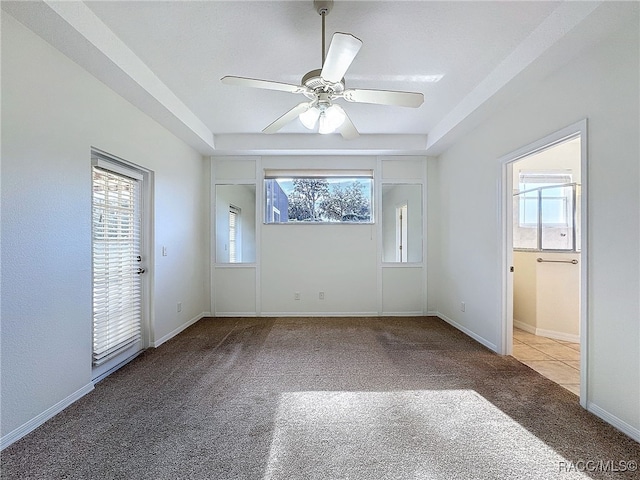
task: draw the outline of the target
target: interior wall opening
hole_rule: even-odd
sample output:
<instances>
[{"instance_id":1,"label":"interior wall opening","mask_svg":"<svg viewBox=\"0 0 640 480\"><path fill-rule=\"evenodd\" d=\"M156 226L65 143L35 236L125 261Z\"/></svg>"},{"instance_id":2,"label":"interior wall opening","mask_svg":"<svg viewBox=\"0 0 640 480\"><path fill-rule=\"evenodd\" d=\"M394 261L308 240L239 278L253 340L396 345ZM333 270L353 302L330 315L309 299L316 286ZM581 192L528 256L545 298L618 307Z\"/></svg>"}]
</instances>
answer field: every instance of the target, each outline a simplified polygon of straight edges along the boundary
<instances>
[{"instance_id":1,"label":"interior wall opening","mask_svg":"<svg viewBox=\"0 0 640 480\"><path fill-rule=\"evenodd\" d=\"M512 167L513 183L513 213L512 220L513 242L513 357L576 394L580 394L580 216L581 174L580 136L555 145L514 162Z\"/></svg>"},{"instance_id":2,"label":"interior wall opening","mask_svg":"<svg viewBox=\"0 0 640 480\"><path fill-rule=\"evenodd\" d=\"M503 191L502 197L504 270L503 277L503 331L502 351L579 396L582 407L586 406L587 378L587 279L586 166L586 119L502 157Z\"/></svg>"}]
</instances>

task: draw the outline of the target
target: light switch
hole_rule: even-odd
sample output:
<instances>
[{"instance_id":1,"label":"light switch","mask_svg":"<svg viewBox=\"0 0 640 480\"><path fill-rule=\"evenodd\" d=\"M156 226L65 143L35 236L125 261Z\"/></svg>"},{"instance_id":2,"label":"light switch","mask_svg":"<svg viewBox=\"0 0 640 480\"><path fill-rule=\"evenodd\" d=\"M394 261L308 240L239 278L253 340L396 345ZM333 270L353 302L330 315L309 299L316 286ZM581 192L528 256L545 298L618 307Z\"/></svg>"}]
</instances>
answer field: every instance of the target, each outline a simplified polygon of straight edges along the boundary
<instances>
[{"instance_id":1,"label":"light switch","mask_svg":"<svg viewBox=\"0 0 640 480\"><path fill-rule=\"evenodd\" d=\"M167 248L166 246L162 246L162 256L167 256Z\"/></svg>"}]
</instances>

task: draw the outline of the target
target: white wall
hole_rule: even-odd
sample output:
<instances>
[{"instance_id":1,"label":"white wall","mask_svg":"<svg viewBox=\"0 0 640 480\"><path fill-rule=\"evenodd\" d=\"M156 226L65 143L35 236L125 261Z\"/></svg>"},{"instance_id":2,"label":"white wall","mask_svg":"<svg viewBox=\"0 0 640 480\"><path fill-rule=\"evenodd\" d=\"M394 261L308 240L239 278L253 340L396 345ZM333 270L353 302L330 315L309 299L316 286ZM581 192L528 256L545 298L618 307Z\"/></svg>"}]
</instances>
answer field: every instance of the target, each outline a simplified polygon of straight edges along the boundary
<instances>
[{"instance_id":1,"label":"white wall","mask_svg":"<svg viewBox=\"0 0 640 480\"><path fill-rule=\"evenodd\" d=\"M438 309L438 302L436 296L439 291L439 285L441 281L440 243L441 233L440 204L439 163L438 159L433 157L427 157L427 172L426 197L427 208L426 213L427 233L426 242L427 263L428 267L427 272L427 312L431 314L437 313Z\"/></svg>"},{"instance_id":2,"label":"white wall","mask_svg":"<svg viewBox=\"0 0 640 480\"><path fill-rule=\"evenodd\" d=\"M589 338L588 361L588 408L639 439L640 435L640 227L639 201L640 193L639 102L639 56L638 19L636 14L626 27L610 38L584 51L573 61L542 81L459 141L440 156L438 169L440 223L439 254L439 283L434 285L437 308L444 316L491 345L497 345L500 338L501 253L498 186L500 179L499 158L584 118L588 118L588 242L588 320ZM460 301L466 301L466 313L460 311Z\"/></svg>"},{"instance_id":3,"label":"white wall","mask_svg":"<svg viewBox=\"0 0 640 480\"><path fill-rule=\"evenodd\" d=\"M149 266L154 304L152 342L158 344L210 309L209 288L209 240L208 235L209 167L200 154L183 143L4 12L2 16L2 354L2 444L10 443L91 389L91 231L90 216L91 182L90 152L92 146L111 153L154 172L155 257ZM183 312L177 313L177 302L183 302ZM161 246L167 246L167 256L161 256Z\"/></svg>"},{"instance_id":4,"label":"white wall","mask_svg":"<svg viewBox=\"0 0 640 480\"><path fill-rule=\"evenodd\" d=\"M320 313L343 314L373 314L377 313L376 254L376 238L373 225L288 225L271 224L263 226L262 235L262 262L261 266L262 312L270 314ZM294 292L300 292L301 300L294 300ZM319 300L320 291L325 292L325 300Z\"/></svg>"},{"instance_id":5,"label":"white wall","mask_svg":"<svg viewBox=\"0 0 640 480\"><path fill-rule=\"evenodd\" d=\"M381 186L384 181L423 185L426 172L425 157L378 158L371 156L319 157L315 156L293 157L265 157L259 158L227 157L213 158L213 182L219 184L256 182L258 195L258 250L256 266L215 264L213 286L214 310L216 315L332 315L423 314L426 309L426 269L422 247L425 225L420 219L413 222L421 231L415 243L420 245L413 260L418 262L413 268L396 269L392 266L382 268L381 214L379 205ZM323 169L372 170L376 172L374 208L376 215L376 224L262 224L262 171L270 169ZM423 209L419 190L413 211L418 213ZM319 292L324 292L324 300L319 299ZM301 299L294 299L297 291Z\"/></svg>"}]
</instances>

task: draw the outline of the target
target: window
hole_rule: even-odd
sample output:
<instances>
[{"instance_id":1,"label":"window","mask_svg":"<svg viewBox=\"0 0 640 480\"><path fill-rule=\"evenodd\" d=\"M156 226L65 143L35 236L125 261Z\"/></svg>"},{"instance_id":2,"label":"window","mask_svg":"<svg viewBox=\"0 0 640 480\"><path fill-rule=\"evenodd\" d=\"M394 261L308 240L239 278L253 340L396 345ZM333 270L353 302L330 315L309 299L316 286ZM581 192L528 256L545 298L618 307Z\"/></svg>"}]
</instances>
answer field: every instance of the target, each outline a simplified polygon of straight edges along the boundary
<instances>
[{"instance_id":1,"label":"window","mask_svg":"<svg viewBox=\"0 0 640 480\"><path fill-rule=\"evenodd\" d=\"M295 171L281 171L273 170L265 172L265 223L363 223L373 223L372 207L373 185L373 171L313 171L309 170Z\"/></svg>"},{"instance_id":2,"label":"window","mask_svg":"<svg viewBox=\"0 0 640 480\"><path fill-rule=\"evenodd\" d=\"M570 227L571 213L569 207L571 203L570 199L572 192L566 185L570 184L572 180L571 174L556 174L520 173L519 190L519 226L537 228L539 209L541 213L541 223L543 227Z\"/></svg>"},{"instance_id":3,"label":"window","mask_svg":"<svg viewBox=\"0 0 640 480\"><path fill-rule=\"evenodd\" d=\"M515 249L536 250L559 250L578 251L577 237L580 185L572 182L572 173L540 172L520 172L518 189L514 194L514 216L513 243Z\"/></svg>"}]
</instances>

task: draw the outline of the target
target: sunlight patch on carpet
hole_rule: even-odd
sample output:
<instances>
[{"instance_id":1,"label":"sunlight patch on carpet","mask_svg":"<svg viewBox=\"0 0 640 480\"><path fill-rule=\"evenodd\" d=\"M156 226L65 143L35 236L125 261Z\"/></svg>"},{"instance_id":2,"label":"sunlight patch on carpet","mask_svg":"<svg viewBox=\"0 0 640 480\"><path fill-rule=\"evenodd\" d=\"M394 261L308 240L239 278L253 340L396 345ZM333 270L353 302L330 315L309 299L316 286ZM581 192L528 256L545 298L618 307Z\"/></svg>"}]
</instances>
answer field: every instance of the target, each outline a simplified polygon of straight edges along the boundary
<instances>
[{"instance_id":1,"label":"sunlight patch on carpet","mask_svg":"<svg viewBox=\"0 0 640 480\"><path fill-rule=\"evenodd\" d=\"M289 392L281 395L275 421L274 432L264 479L273 480L302 478L317 479L401 479L475 479L479 478L512 479L547 479L560 476L564 479L589 479L583 472L562 470L570 462L474 391L469 390L362 392L331 392L325 391Z\"/></svg>"}]
</instances>

